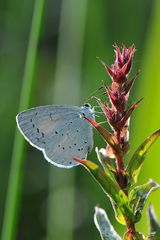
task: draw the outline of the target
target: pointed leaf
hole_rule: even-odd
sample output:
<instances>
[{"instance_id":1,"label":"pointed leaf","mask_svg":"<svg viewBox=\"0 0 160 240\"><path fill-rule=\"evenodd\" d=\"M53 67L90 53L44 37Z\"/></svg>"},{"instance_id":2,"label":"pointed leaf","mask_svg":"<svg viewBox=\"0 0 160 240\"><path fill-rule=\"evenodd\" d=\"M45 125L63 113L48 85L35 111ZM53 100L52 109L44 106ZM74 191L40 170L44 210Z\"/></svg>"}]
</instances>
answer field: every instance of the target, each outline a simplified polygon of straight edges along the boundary
<instances>
[{"instance_id":1,"label":"pointed leaf","mask_svg":"<svg viewBox=\"0 0 160 240\"><path fill-rule=\"evenodd\" d=\"M105 88L107 93L108 93L108 95L111 101L116 101L117 100L117 96L116 98L112 91L106 84L107 83L103 82Z\"/></svg>"},{"instance_id":2,"label":"pointed leaf","mask_svg":"<svg viewBox=\"0 0 160 240\"><path fill-rule=\"evenodd\" d=\"M132 181L135 183L137 182L137 178L139 174L140 170L145 158L148 151L157 138L160 136L160 129L159 129L146 139L137 149L133 155L128 165L126 170L128 173Z\"/></svg>"},{"instance_id":3,"label":"pointed leaf","mask_svg":"<svg viewBox=\"0 0 160 240\"><path fill-rule=\"evenodd\" d=\"M119 123L117 124L119 129L122 129L127 121L130 117L133 111L137 106L143 99L142 97L141 99L140 99L129 108L126 112L126 113Z\"/></svg>"},{"instance_id":4,"label":"pointed leaf","mask_svg":"<svg viewBox=\"0 0 160 240\"><path fill-rule=\"evenodd\" d=\"M129 198L130 202L133 207L134 213L136 218L136 222L140 220L141 216L141 213L143 209L147 199L149 195L152 191L157 189L160 186L157 183L152 180L149 180L147 183L136 187L129 193Z\"/></svg>"},{"instance_id":5,"label":"pointed leaf","mask_svg":"<svg viewBox=\"0 0 160 240\"><path fill-rule=\"evenodd\" d=\"M148 211L149 228L150 234L157 231L160 227L159 222L158 224L158 220L153 207L151 203L148 208L148 209L147 213Z\"/></svg>"},{"instance_id":6,"label":"pointed leaf","mask_svg":"<svg viewBox=\"0 0 160 240\"><path fill-rule=\"evenodd\" d=\"M117 183L118 182L113 181L109 176L105 174L99 166L92 162L87 160L82 160L78 158L74 157L73 159L77 161L85 167L90 173L98 183L110 199L113 205L115 212L116 217L119 222L124 225L126 225L126 222L134 221L134 216L132 212L132 208L131 207L128 199L124 192L122 191Z\"/></svg>"},{"instance_id":7,"label":"pointed leaf","mask_svg":"<svg viewBox=\"0 0 160 240\"><path fill-rule=\"evenodd\" d=\"M102 149L98 150L97 146L96 149L97 156L101 164L102 165L106 175L108 175L109 178L111 178L111 180L117 184L116 180L115 179L115 170L112 166L108 164L107 155L102 154L102 151L99 150L104 150L105 154L106 153L106 149ZM110 198L111 202L115 212L116 219L121 223L125 223L125 220L121 210L117 204ZM111 160L113 160L112 158Z\"/></svg>"},{"instance_id":8,"label":"pointed leaf","mask_svg":"<svg viewBox=\"0 0 160 240\"><path fill-rule=\"evenodd\" d=\"M89 118L85 116L82 116L95 127L104 138L108 143L109 144L113 147L115 147L116 144L113 138L113 135L106 129L98 123L94 121L95 120Z\"/></svg>"},{"instance_id":9,"label":"pointed leaf","mask_svg":"<svg viewBox=\"0 0 160 240\"><path fill-rule=\"evenodd\" d=\"M113 199L117 204L119 200L119 199L118 195L120 190L121 190L117 182L112 180L108 175L106 175L104 171L96 164L88 160L82 160L78 158L74 157L73 159L77 161L85 167L90 173L98 183L106 194L110 196L109 197L113 198Z\"/></svg>"},{"instance_id":10,"label":"pointed leaf","mask_svg":"<svg viewBox=\"0 0 160 240\"><path fill-rule=\"evenodd\" d=\"M113 80L115 81L123 83L124 82L127 80L126 75L128 73L129 69L131 66L131 62L132 62L130 58L129 61L124 64L121 69L119 69L118 73L115 75L117 75L115 79Z\"/></svg>"},{"instance_id":11,"label":"pointed leaf","mask_svg":"<svg viewBox=\"0 0 160 240\"><path fill-rule=\"evenodd\" d=\"M114 45L115 51L114 49L116 56L116 61L120 67L123 66L123 56L122 56L119 48L117 44Z\"/></svg>"},{"instance_id":12,"label":"pointed leaf","mask_svg":"<svg viewBox=\"0 0 160 240\"><path fill-rule=\"evenodd\" d=\"M126 95L128 94L132 87L137 76L136 74L132 79L124 83L123 88L122 86L121 94Z\"/></svg>"},{"instance_id":13,"label":"pointed leaf","mask_svg":"<svg viewBox=\"0 0 160 240\"><path fill-rule=\"evenodd\" d=\"M114 229L110 222L106 213L102 208L96 207L95 208L94 221L97 228L100 233L100 235L102 239L103 240L121 240L121 238Z\"/></svg>"},{"instance_id":14,"label":"pointed leaf","mask_svg":"<svg viewBox=\"0 0 160 240\"><path fill-rule=\"evenodd\" d=\"M81 116L83 117L94 126L101 135L105 140L112 148L116 156L117 155L121 155L122 153L122 152L119 146L115 141L112 134L106 129L98 123L94 121L95 120L89 118L85 116Z\"/></svg>"},{"instance_id":15,"label":"pointed leaf","mask_svg":"<svg viewBox=\"0 0 160 240\"><path fill-rule=\"evenodd\" d=\"M110 67L99 57L96 58L100 61L100 62L105 68L108 73L112 79L113 76L114 78L114 73Z\"/></svg>"}]
</instances>

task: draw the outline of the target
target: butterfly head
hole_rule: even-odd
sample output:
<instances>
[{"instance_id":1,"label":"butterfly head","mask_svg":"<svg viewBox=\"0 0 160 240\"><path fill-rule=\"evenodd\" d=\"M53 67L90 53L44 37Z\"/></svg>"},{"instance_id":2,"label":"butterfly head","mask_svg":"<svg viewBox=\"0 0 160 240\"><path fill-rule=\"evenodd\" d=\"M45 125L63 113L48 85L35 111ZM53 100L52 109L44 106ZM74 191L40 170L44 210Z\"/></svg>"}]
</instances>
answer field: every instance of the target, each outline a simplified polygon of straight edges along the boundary
<instances>
[{"instance_id":1,"label":"butterfly head","mask_svg":"<svg viewBox=\"0 0 160 240\"><path fill-rule=\"evenodd\" d=\"M89 103L85 103L85 104L81 106L82 111L83 113L82 112L83 115L88 117L92 119L94 118L95 112L93 107L92 109L92 107Z\"/></svg>"}]
</instances>

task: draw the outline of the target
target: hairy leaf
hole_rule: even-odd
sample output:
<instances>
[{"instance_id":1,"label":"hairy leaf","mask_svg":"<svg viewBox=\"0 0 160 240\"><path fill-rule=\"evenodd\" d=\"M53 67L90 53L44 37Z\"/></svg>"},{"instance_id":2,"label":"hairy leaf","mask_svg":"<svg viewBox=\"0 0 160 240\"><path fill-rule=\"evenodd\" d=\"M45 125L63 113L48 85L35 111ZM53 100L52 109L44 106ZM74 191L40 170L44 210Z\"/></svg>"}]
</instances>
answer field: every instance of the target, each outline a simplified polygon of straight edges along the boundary
<instances>
[{"instance_id":1,"label":"hairy leaf","mask_svg":"<svg viewBox=\"0 0 160 240\"><path fill-rule=\"evenodd\" d=\"M158 220L153 207L151 203L148 208L148 218L149 222L148 220L149 224L149 229L150 233L156 232L159 228L160 230L160 224L159 226Z\"/></svg>"},{"instance_id":2,"label":"hairy leaf","mask_svg":"<svg viewBox=\"0 0 160 240\"><path fill-rule=\"evenodd\" d=\"M100 235L102 239L103 240L121 240L121 238L114 229L108 218L107 214L106 213L102 208L96 207L95 208L94 221L97 228L100 233Z\"/></svg>"}]
</instances>

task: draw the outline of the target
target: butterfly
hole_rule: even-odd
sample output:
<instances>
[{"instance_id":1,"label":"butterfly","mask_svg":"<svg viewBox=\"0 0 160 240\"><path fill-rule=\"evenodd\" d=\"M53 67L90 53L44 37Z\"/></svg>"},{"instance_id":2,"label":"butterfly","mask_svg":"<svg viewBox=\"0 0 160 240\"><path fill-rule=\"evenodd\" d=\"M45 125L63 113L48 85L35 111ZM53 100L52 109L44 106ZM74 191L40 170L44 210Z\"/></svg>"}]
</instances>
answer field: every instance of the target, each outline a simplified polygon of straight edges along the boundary
<instances>
[{"instance_id":1,"label":"butterfly","mask_svg":"<svg viewBox=\"0 0 160 240\"><path fill-rule=\"evenodd\" d=\"M92 150L93 146L93 129L91 124L87 120L82 117L85 116L93 120L95 116L94 111L89 104L85 103L82 107L63 105L49 105L36 107L19 113L16 117L16 121L19 129L22 134L29 143L33 146L42 151L44 156L46 160L55 165L59 167L66 168L70 168L75 166L79 164L79 163L73 160L73 157L77 157L82 159L86 158L88 153Z\"/></svg>"}]
</instances>

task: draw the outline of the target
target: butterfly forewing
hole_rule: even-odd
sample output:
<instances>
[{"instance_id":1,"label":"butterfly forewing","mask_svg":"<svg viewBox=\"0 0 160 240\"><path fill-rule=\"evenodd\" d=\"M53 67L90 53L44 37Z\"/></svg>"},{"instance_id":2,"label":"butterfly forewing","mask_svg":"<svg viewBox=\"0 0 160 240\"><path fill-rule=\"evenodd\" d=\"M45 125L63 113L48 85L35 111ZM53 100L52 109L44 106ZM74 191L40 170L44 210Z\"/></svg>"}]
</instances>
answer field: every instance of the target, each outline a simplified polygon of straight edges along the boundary
<instances>
[{"instance_id":1,"label":"butterfly forewing","mask_svg":"<svg viewBox=\"0 0 160 240\"><path fill-rule=\"evenodd\" d=\"M71 159L75 156L82 158L86 158L87 154L92 148L93 144L92 139L92 128L90 124L83 118L80 116L84 113L90 117L93 117L89 109L83 109L79 107L69 106L45 106L41 107L37 107L23 112L17 115L17 122L20 130L24 136L30 143L30 144L43 151L45 158L51 163L60 167L64 167L69 168L78 164Z\"/></svg>"}]
</instances>

